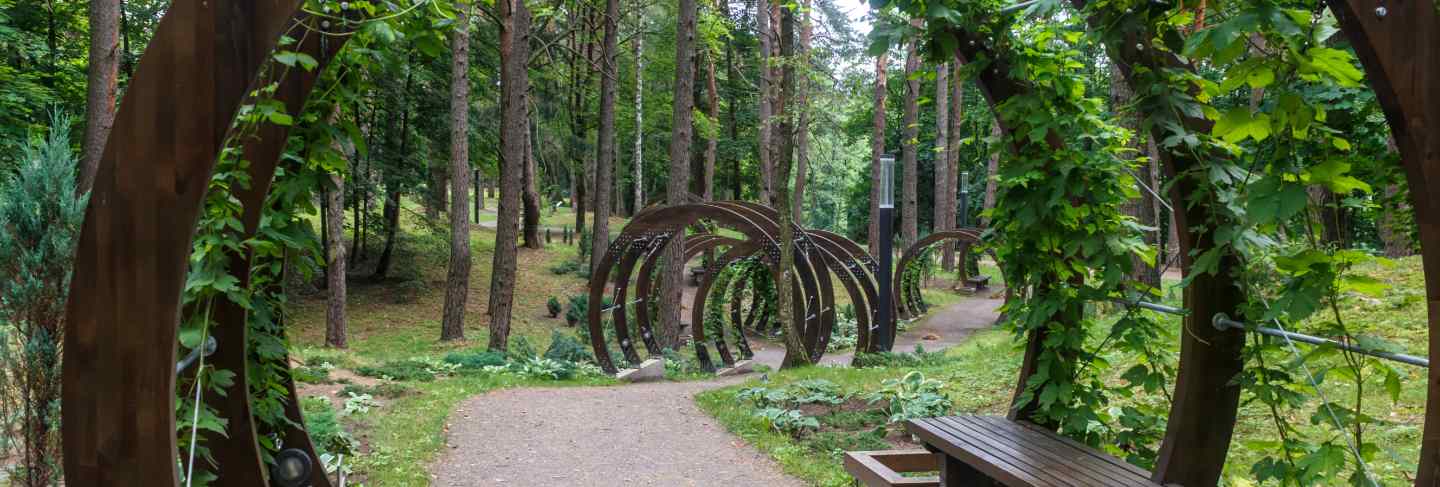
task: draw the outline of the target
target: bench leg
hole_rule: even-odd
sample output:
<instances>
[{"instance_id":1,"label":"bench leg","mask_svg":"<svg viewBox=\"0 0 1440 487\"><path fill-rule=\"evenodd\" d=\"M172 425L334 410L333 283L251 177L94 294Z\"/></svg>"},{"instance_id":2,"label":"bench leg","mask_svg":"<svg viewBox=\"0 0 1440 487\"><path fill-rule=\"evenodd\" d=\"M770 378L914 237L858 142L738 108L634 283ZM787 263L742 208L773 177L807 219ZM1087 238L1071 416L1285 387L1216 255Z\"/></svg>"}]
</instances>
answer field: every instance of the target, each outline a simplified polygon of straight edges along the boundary
<instances>
[{"instance_id":1,"label":"bench leg","mask_svg":"<svg viewBox=\"0 0 1440 487\"><path fill-rule=\"evenodd\" d=\"M990 478L969 465L953 457L946 455L939 455L942 459L940 471L940 483L942 487L991 487L999 485Z\"/></svg>"}]
</instances>

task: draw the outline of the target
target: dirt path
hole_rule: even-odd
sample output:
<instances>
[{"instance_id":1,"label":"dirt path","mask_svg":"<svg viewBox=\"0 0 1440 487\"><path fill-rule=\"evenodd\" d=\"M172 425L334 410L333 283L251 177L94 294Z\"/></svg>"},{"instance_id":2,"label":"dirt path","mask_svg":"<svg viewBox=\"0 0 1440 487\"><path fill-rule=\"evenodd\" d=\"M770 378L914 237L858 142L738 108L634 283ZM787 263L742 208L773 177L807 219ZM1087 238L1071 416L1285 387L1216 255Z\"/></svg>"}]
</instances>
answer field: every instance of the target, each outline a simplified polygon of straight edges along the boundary
<instances>
[{"instance_id":1,"label":"dirt path","mask_svg":"<svg viewBox=\"0 0 1440 487\"><path fill-rule=\"evenodd\" d=\"M494 392L467 399L451 417L447 452L433 470L435 486L719 486L738 485L799 486L804 484L781 473L776 463L729 433L696 406L692 398L698 392L739 382L741 377L727 380L678 383L668 382L609 387L513 389Z\"/></svg>"},{"instance_id":2,"label":"dirt path","mask_svg":"<svg viewBox=\"0 0 1440 487\"><path fill-rule=\"evenodd\" d=\"M897 337L893 350L899 352L911 352L919 343L928 351L936 351L960 344L974 332L992 326L998 317L998 309L1003 303L1003 289L992 289L984 293L969 297L932 313ZM751 342L756 362L778 368L784 357L784 344L764 342ZM854 356L853 352L826 354L820 361L821 365L836 365L849 364Z\"/></svg>"}]
</instances>

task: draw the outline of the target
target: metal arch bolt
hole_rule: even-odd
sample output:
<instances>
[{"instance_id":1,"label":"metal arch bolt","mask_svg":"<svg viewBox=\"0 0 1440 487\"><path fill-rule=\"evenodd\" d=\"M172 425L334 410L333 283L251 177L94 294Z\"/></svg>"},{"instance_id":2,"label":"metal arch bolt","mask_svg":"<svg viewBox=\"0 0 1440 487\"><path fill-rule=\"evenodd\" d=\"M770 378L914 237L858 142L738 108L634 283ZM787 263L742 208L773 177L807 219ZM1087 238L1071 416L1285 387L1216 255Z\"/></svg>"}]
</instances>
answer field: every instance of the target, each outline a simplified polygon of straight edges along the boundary
<instances>
[{"instance_id":1,"label":"metal arch bolt","mask_svg":"<svg viewBox=\"0 0 1440 487\"><path fill-rule=\"evenodd\" d=\"M1385 18L1388 14L1388 10L1385 6L1381 5L1375 9L1375 13L1378 18Z\"/></svg>"}]
</instances>

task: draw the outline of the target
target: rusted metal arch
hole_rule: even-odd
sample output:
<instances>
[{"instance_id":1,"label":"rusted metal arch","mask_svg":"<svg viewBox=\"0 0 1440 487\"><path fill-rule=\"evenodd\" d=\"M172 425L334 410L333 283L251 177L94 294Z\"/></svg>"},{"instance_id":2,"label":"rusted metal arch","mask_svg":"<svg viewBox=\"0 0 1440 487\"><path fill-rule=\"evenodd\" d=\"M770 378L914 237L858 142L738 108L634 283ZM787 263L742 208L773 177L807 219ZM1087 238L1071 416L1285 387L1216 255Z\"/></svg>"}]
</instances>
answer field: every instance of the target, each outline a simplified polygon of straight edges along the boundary
<instances>
[{"instance_id":1,"label":"rusted metal arch","mask_svg":"<svg viewBox=\"0 0 1440 487\"><path fill-rule=\"evenodd\" d=\"M859 263L859 268L850 269L853 276L858 280L867 298L867 309L866 318L857 332L856 350L863 352L875 352L874 347L875 342L871 340L871 335L884 325L879 323L878 284L879 264L863 246L841 235L825 230L810 230L810 234L816 238L829 240L849 255L850 259ZM857 317L862 315L857 307ZM893 321L888 328L894 329Z\"/></svg>"},{"instance_id":2,"label":"rusted metal arch","mask_svg":"<svg viewBox=\"0 0 1440 487\"><path fill-rule=\"evenodd\" d=\"M797 295L805 307L805 311L796 313L805 320L807 350L814 356L817 349L823 351L834 323L833 302L833 290L830 286L828 274L814 271L820 265L810 251L802 254L805 258L797 259L795 263L797 274L796 288L802 291ZM773 218L777 215L772 211L767 212L764 206L743 202L721 201L706 204L745 216L747 220L756 223L773 235L778 235L778 225ZM648 305L650 285L643 284L653 282L652 273L660 254L652 251L648 256L638 279L645 287L640 298ZM766 248L772 259L779 259L777 255L774 244ZM641 317L641 326L650 326L647 309L646 314ZM804 232L797 226L797 236ZM811 309L824 310L812 314ZM622 269L622 274L627 273L629 269ZM819 360L817 355L811 360ZM815 303L818 297L819 305Z\"/></svg>"},{"instance_id":3,"label":"rusted metal arch","mask_svg":"<svg viewBox=\"0 0 1440 487\"><path fill-rule=\"evenodd\" d=\"M606 282L610 279L611 269L620 260L637 251L653 246L652 252L669 243L669 236L701 219L708 219L740 231L750 237L775 245L775 234L754 218L754 213L741 208L702 203L670 206L642 212L631 220L607 249L596 272L591 277L590 302L601 303ZM604 337L601 319L601 306L589 306L588 320L591 331L591 345L603 370L613 374L618 370L610 359ZM628 329L623 322L624 306L617 306L615 323L616 337L629 360L637 360L638 356L628 338ZM628 280L628 268L616 278Z\"/></svg>"},{"instance_id":4,"label":"rusted metal arch","mask_svg":"<svg viewBox=\"0 0 1440 487\"><path fill-rule=\"evenodd\" d=\"M102 156L78 246L67 311L62 378L62 423L66 483L73 485L152 485L178 482L174 409L176 344L181 295L193 231L215 163L232 128L235 114L250 92L282 33L304 17L297 16L300 1L176 0L161 21L122 102ZM243 381L236 381L240 395L215 406L232 412L231 439L210 444L226 470L218 485L257 485L252 481L265 478ZM263 126L243 148L251 162L252 190L241 195L249 218L262 202L286 135L283 129ZM295 73L283 80L275 96L292 110L301 105L315 82L312 74ZM221 342L216 364L243 364L245 340ZM216 333L244 332L244 313L221 308ZM314 454L302 429L281 431L288 446L305 448ZM323 50L307 39L300 47L322 61L344 41L342 37ZM320 468L314 484L328 485ZM286 410L299 425L298 407ZM189 231L174 231L177 222ZM243 366L230 369L243 374Z\"/></svg>"},{"instance_id":5,"label":"rusted metal arch","mask_svg":"<svg viewBox=\"0 0 1440 487\"><path fill-rule=\"evenodd\" d=\"M931 247L942 242L956 241L966 244L961 255L969 254L968 247L981 242L981 229L957 229L932 233L919 240L904 251L896 269L896 278L893 283L894 296L897 296L896 305L896 316L903 319L909 319L917 317L925 311L925 305L915 303L921 300L918 285L907 285L905 277L915 271L910 268L911 263Z\"/></svg>"},{"instance_id":6,"label":"rusted metal arch","mask_svg":"<svg viewBox=\"0 0 1440 487\"><path fill-rule=\"evenodd\" d=\"M840 279L857 310L857 317L861 330L869 330L871 309L868 303L875 301L873 285L868 288L869 294L857 282L870 283L869 278L861 268L864 264L857 261L844 247L827 236L811 233L817 249L823 255L829 271L834 272ZM733 252L725 257L718 259L707 269L706 277L697 291L692 308L692 325L698 329L703 325L704 313L714 280L725 267L762 249L755 247L736 247L737 251L749 251L749 254L741 255ZM812 361L818 361L823 355L825 348L809 350ZM828 348L828 338L831 333L827 329L823 334L827 340L816 346ZM740 337L744 336L744 327L737 323L736 329ZM858 271L861 277L857 279L852 275ZM772 275L776 268L771 264Z\"/></svg>"},{"instance_id":7,"label":"rusted metal arch","mask_svg":"<svg viewBox=\"0 0 1440 487\"><path fill-rule=\"evenodd\" d=\"M653 275L653 269L658 261L658 251L664 245L655 247L645 253L645 261L640 270L640 277L636 281L637 286L636 313L643 342L651 356L661 355L662 351L655 340L649 312L652 301L651 292L655 280L644 277ZM697 254L721 245L736 245L741 240L710 234L689 235L685 240L686 246L684 261L688 263ZM631 266L623 267L617 277L617 281L623 279L627 287L633 261ZM615 306L624 306L620 296L615 299ZM621 287L618 283L615 287L615 292L619 291Z\"/></svg>"},{"instance_id":8,"label":"rusted metal arch","mask_svg":"<svg viewBox=\"0 0 1440 487\"><path fill-rule=\"evenodd\" d=\"M1426 282L1429 340L1428 352L1431 357L1440 356L1440 197L1430 194L1430 189L1440 185L1440 11L1434 0L1408 0L1387 2L1388 15L1378 16L1375 2L1364 0L1327 0L1359 58L1390 126L1405 170L1420 239ZM1440 486L1440 369L1431 367L1428 373L1426 414L1415 486Z\"/></svg>"}]
</instances>

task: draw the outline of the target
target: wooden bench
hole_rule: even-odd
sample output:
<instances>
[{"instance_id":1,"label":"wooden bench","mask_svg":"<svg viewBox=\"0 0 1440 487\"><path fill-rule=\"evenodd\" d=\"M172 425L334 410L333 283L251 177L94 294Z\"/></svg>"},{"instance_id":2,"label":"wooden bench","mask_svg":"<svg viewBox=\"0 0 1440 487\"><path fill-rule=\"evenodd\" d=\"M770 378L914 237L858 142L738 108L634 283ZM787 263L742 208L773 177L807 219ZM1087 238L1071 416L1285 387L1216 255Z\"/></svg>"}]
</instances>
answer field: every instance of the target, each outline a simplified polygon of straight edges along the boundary
<instances>
[{"instance_id":1,"label":"wooden bench","mask_svg":"<svg viewBox=\"0 0 1440 487\"><path fill-rule=\"evenodd\" d=\"M702 266L703 267L693 267L690 269L690 273L692 285L696 286L700 285L701 278L703 278L706 273L706 269Z\"/></svg>"},{"instance_id":2,"label":"wooden bench","mask_svg":"<svg viewBox=\"0 0 1440 487\"><path fill-rule=\"evenodd\" d=\"M917 477L904 477L902 473L931 472L938 470L939 456L924 450L894 450L890 451L868 451L846 452L844 460L845 469L855 480L857 485L872 487L939 487L939 478L935 476Z\"/></svg>"},{"instance_id":3,"label":"wooden bench","mask_svg":"<svg viewBox=\"0 0 1440 487\"><path fill-rule=\"evenodd\" d=\"M965 280L965 284L977 291L982 290L987 288L990 277L986 275L977 275L975 276L967 277Z\"/></svg>"},{"instance_id":4,"label":"wooden bench","mask_svg":"<svg viewBox=\"0 0 1440 487\"><path fill-rule=\"evenodd\" d=\"M994 416L955 416L906 421L906 429L921 440L928 450L940 455L940 484L945 486L1002 485L1013 487L1030 486L1106 486L1157 487L1149 472L1035 425Z\"/></svg>"}]
</instances>

